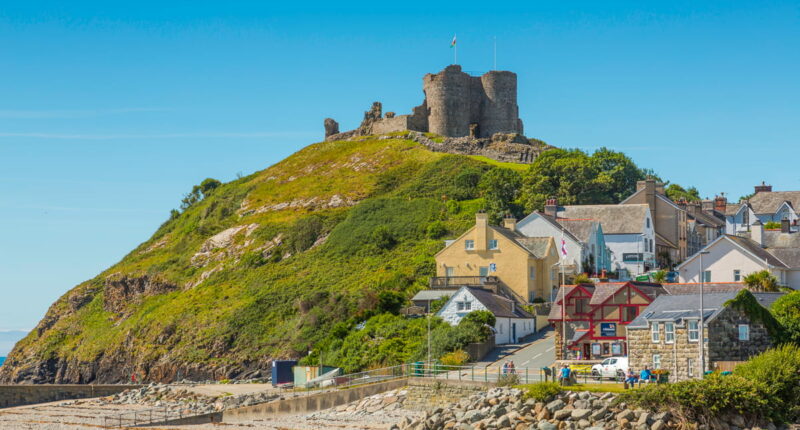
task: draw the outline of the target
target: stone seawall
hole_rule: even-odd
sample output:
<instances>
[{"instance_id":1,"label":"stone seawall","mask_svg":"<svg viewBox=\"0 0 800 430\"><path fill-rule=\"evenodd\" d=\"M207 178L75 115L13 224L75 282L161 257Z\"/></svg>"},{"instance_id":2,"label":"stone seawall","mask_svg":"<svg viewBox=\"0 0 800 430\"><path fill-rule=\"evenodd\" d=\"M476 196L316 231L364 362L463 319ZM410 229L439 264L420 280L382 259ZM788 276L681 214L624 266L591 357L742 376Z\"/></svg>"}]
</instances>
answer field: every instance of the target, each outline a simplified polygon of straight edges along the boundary
<instances>
[{"instance_id":1,"label":"stone seawall","mask_svg":"<svg viewBox=\"0 0 800 430\"><path fill-rule=\"evenodd\" d=\"M28 405L42 403L65 400L110 396L128 389L142 387L139 385L108 385L48 384L46 385L0 385L0 408Z\"/></svg>"},{"instance_id":2,"label":"stone seawall","mask_svg":"<svg viewBox=\"0 0 800 430\"><path fill-rule=\"evenodd\" d=\"M406 402L404 404L404 408L411 410L423 411L435 407L443 407L478 393L485 392L490 385L482 382L471 382L466 381L458 382L454 382L435 380L412 379L408 381Z\"/></svg>"}]
</instances>

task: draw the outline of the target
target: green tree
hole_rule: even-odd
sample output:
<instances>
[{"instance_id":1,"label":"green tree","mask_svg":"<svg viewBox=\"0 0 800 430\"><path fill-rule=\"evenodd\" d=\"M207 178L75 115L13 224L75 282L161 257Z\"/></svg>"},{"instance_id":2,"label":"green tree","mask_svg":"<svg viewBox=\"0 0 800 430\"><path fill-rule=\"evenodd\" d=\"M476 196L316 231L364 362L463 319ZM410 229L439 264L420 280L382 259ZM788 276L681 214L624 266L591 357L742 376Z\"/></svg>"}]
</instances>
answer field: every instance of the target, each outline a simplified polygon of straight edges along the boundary
<instances>
[{"instance_id":1,"label":"green tree","mask_svg":"<svg viewBox=\"0 0 800 430\"><path fill-rule=\"evenodd\" d=\"M701 200L699 195L699 191L694 187L689 187L688 189L684 189L682 186L673 183L667 186L665 190L665 194L673 201L685 200L691 202L696 202Z\"/></svg>"},{"instance_id":2,"label":"green tree","mask_svg":"<svg viewBox=\"0 0 800 430\"><path fill-rule=\"evenodd\" d=\"M780 324L784 327L785 340L800 345L800 291L795 291L781 297L774 302L771 307L771 311Z\"/></svg>"},{"instance_id":3,"label":"green tree","mask_svg":"<svg viewBox=\"0 0 800 430\"><path fill-rule=\"evenodd\" d=\"M221 182L212 178L207 178L198 185L193 186L192 190L184 196L181 202L180 209L184 211L200 201L212 193L217 188L221 185Z\"/></svg>"},{"instance_id":4,"label":"green tree","mask_svg":"<svg viewBox=\"0 0 800 430\"><path fill-rule=\"evenodd\" d=\"M374 230L371 235L371 239L374 245L380 249L387 250L393 248L397 242L395 237L385 225L381 225Z\"/></svg>"},{"instance_id":5,"label":"green tree","mask_svg":"<svg viewBox=\"0 0 800 430\"><path fill-rule=\"evenodd\" d=\"M496 223L505 215L513 212L513 203L519 194L522 181L521 176L516 172L506 168L494 167L482 176L478 186L479 190L485 201L485 208L492 221Z\"/></svg>"},{"instance_id":6,"label":"green tree","mask_svg":"<svg viewBox=\"0 0 800 430\"><path fill-rule=\"evenodd\" d=\"M390 313L395 315L399 314L400 309L404 306L407 301L405 295L395 291L384 291L378 294L378 313Z\"/></svg>"},{"instance_id":7,"label":"green tree","mask_svg":"<svg viewBox=\"0 0 800 430\"><path fill-rule=\"evenodd\" d=\"M652 274L652 278L653 282L658 283L662 283L666 282L667 272L664 270L661 270L657 271Z\"/></svg>"},{"instance_id":8,"label":"green tree","mask_svg":"<svg viewBox=\"0 0 800 430\"><path fill-rule=\"evenodd\" d=\"M527 211L541 210L548 198L556 197L560 204L609 204L618 203L635 191L636 182L645 178L646 171L637 167L630 158L621 153L602 148L590 155L579 149L551 149L544 152L534 161L524 177L521 198Z\"/></svg>"},{"instance_id":9,"label":"green tree","mask_svg":"<svg viewBox=\"0 0 800 430\"><path fill-rule=\"evenodd\" d=\"M753 291L770 292L775 292L779 291L779 287L778 280L767 270L760 271L751 273L745 276L743 280L746 286Z\"/></svg>"}]
</instances>

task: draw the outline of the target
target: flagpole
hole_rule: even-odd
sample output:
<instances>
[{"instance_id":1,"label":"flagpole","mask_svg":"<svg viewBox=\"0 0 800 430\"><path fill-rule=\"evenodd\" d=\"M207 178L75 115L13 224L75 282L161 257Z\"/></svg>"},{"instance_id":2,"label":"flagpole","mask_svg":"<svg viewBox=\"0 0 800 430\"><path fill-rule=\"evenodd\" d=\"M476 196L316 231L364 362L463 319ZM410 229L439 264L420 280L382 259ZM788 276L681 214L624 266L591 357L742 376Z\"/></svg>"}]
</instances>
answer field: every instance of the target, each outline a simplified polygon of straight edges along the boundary
<instances>
[{"instance_id":1,"label":"flagpole","mask_svg":"<svg viewBox=\"0 0 800 430\"><path fill-rule=\"evenodd\" d=\"M562 224L561 239L561 246L559 251L561 275L561 283L560 288L562 292L561 306L562 316L562 360L567 360L566 335L566 325L565 310L566 306L565 297L565 289L563 261L564 255L564 227Z\"/></svg>"},{"instance_id":2,"label":"flagpole","mask_svg":"<svg viewBox=\"0 0 800 430\"><path fill-rule=\"evenodd\" d=\"M457 35L454 35L454 64L458 64L457 59Z\"/></svg>"}]
</instances>

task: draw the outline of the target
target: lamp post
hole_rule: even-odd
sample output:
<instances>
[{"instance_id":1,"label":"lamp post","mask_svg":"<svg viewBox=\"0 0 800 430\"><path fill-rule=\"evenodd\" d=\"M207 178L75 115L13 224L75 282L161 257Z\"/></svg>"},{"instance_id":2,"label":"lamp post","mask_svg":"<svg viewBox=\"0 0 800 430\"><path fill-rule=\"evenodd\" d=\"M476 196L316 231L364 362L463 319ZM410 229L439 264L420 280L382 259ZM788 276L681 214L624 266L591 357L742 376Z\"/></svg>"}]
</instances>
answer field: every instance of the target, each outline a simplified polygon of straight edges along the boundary
<instances>
[{"instance_id":1,"label":"lamp post","mask_svg":"<svg viewBox=\"0 0 800 430\"><path fill-rule=\"evenodd\" d=\"M705 251L701 250L699 253L700 263L700 303L699 328L699 337L700 373L700 377L703 378L705 373L705 356L704 347L705 341L704 304L704 294L705 274L703 260L703 255L709 254L709 251Z\"/></svg>"}]
</instances>

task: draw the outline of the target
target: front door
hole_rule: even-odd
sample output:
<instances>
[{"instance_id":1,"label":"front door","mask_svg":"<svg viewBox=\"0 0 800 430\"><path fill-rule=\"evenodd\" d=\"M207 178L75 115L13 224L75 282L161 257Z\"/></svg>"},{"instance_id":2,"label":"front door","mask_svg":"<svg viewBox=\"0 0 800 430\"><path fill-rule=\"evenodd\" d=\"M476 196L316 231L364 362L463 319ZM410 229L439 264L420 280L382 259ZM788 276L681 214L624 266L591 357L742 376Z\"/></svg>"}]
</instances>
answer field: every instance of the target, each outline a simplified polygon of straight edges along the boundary
<instances>
[{"instance_id":1,"label":"front door","mask_svg":"<svg viewBox=\"0 0 800 430\"><path fill-rule=\"evenodd\" d=\"M512 343L516 343L517 342L516 331L516 323L512 323L511 327L512 331Z\"/></svg>"},{"instance_id":2,"label":"front door","mask_svg":"<svg viewBox=\"0 0 800 430\"><path fill-rule=\"evenodd\" d=\"M595 357L590 357L591 347L589 343L584 343L583 346L583 352L582 356L584 359L588 359L593 358Z\"/></svg>"}]
</instances>

